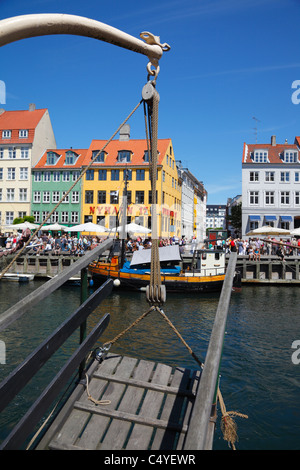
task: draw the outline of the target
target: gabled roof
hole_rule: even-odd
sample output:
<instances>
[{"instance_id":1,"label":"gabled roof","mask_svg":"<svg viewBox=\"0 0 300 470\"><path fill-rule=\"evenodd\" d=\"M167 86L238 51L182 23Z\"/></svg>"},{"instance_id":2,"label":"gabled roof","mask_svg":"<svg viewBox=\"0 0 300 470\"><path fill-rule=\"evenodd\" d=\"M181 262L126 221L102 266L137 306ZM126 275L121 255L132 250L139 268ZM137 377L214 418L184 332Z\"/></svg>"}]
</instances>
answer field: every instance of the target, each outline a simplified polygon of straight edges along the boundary
<instances>
[{"instance_id":1,"label":"gabled roof","mask_svg":"<svg viewBox=\"0 0 300 470\"><path fill-rule=\"evenodd\" d=\"M4 111L0 116L0 144L32 143L34 138L34 133L37 126L41 119L47 111L47 109L35 109L36 110ZM8 138L2 139L2 130L11 130L11 138L7 139ZM28 130L28 138L19 138L19 130Z\"/></svg>"},{"instance_id":2,"label":"gabled roof","mask_svg":"<svg viewBox=\"0 0 300 470\"><path fill-rule=\"evenodd\" d=\"M42 169L46 170L57 169L80 169L83 164L86 155L87 149L47 149L34 167L34 169ZM66 165L65 162L66 157L66 153L71 151L78 155L76 162L72 165ZM52 152L57 154L58 158L55 164L51 165L47 164L47 156L48 152Z\"/></svg>"},{"instance_id":3,"label":"gabled roof","mask_svg":"<svg viewBox=\"0 0 300 470\"><path fill-rule=\"evenodd\" d=\"M107 166L122 165L122 163L118 163L117 159L118 155L118 151L127 150L131 152L132 154L131 162L125 165L139 166L148 165L150 164L144 160L144 154L147 149L147 143L146 139L131 139L126 141L112 140L103 151L107 154L104 163L95 162L92 166ZM86 166L91 162L92 156L92 152L96 150L101 150L107 141L103 140L93 140L86 154L86 157L83 164ZM171 139L158 139L158 164L162 164L162 161L171 143Z\"/></svg>"},{"instance_id":4,"label":"gabled roof","mask_svg":"<svg viewBox=\"0 0 300 470\"><path fill-rule=\"evenodd\" d=\"M290 150L299 151L299 150L296 144L278 144L274 145L270 144L248 144L244 143L242 163L253 163L252 157L256 150L264 150L268 152L268 162L274 164L278 163L282 163L282 157L285 150Z\"/></svg>"}]
</instances>

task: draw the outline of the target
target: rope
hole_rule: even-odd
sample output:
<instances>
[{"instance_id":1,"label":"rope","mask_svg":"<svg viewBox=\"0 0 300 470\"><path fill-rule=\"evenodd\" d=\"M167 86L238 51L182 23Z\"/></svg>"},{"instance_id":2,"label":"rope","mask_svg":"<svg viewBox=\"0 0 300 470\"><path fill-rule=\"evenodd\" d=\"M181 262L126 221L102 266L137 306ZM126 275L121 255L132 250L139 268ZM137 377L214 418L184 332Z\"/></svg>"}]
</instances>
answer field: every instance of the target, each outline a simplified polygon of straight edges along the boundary
<instances>
[{"instance_id":1,"label":"rope","mask_svg":"<svg viewBox=\"0 0 300 470\"><path fill-rule=\"evenodd\" d=\"M87 374L85 374L86 378L86 388L88 399L89 400L93 402L94 404L99 405L107 405L111 404L111 401L109 400L97 400L92 397L89 391L89 378Z\"/></svg>"},{"instance_id":2,"label":"rope","mask_svg":"<svg viewBox=\"0 0 300 470\"><path fill-rule=\"evenodd\" d=\"M235 416L243 418L248 419L247 415L234 411L229 411L227 412L223 398L220 390L218 387L218 397L220 405L222 415L221 424L221 429L223 434L223 438L230 443L233 450L236 450L235 446L235 442L238 441L237 430L237 426L235 422L232 417Z\"/></svg>"},{"instance_id":3,"label":"rope","mask_svg":"<svg viewBox=\"0 0 300 470\"><path fill-rule=\"evenodd\" d=\"M101 153L113 139L123 126L130 118L138 108L144 100L141 100L122 123L98 153L94 156L89 164L84 168L75 182L71 186L67 192L65 193L61 199L52 210L35 231L23 246L17 253L13 259L5 268L0 274L0 281L4 275L29 244L42 227L52 215L58 207L65 199L78 182L81 180L84 175L90 168L94 162Z\"/></svg>"}]
</instances>

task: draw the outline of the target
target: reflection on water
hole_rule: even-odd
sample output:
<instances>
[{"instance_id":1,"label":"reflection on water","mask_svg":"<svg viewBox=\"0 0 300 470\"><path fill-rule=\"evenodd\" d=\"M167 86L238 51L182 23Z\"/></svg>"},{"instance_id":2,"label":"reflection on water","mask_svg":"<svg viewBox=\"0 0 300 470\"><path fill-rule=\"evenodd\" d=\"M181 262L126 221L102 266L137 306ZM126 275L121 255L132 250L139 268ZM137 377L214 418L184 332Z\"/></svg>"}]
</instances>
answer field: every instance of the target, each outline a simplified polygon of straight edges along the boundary
<instances>
[{"instance_id":1,"label":"reflection on water","mask_svg":"<svg viewBox=\"0 0 300 470\"><path fill-rule=\"evenodd\" d=\"M300 419L299 393L300 389L300 365L294 365L291 360L292 342L300 338L299 304L300 292L296 286L281 287L265 286L244 286L241 293L232 295L227 325L222 364L220 385L227 409L239 411L248 415L248 420L237 419L239 440L236 446L240 449L299 449ZM0 376L1 380L79 306L80 288L76 286L64 286L43 301L42 307L35 307L12 326L0 334L0 340L5 341L7 350L7 363L1 366ZM198 365L163 318L156 312L152 312L114 345L111 351L179 366L198 369ZM205 362L205 356L218 302L218 294L199 296L190 293L184 297L176 294L169 294L163 310L201 361ZM144 293L115 292L101 304L89 318L88 329L92 329L103 314L109 312L111 316L110 324L98 344L111 340L126 328L149 308ZM32 401L58 370L78 343L78 332L61 349L17 398L0 420L1 435L2 439ZM40 284L40 280L25 284L0 282L1 313ZM214 445L215 449L227 449L218 426Z\"/></svg>"}]
</instances>

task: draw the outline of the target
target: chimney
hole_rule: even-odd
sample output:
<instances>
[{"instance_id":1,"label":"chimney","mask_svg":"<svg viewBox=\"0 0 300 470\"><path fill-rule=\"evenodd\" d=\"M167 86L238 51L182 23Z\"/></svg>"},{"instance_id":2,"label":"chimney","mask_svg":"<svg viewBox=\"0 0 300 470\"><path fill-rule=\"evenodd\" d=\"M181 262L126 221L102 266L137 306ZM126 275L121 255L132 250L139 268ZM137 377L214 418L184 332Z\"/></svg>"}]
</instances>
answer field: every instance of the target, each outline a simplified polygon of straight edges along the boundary
<instances>
[{"instance_id":1,"label":"chimney","mask_svg":"<svg viewBox=\"0 0 300 470\"><path fill-rule=\"evenodd\" d=\"M272 146L276 146L276 136L274 135L272 136L271 137L271 144Z\"/></svg>"},{"instance_id":2,"label":"chimney","mask_svg":"<svg viewBox=\"0 0 300 470\"><path fill-rule=\"evenodd\" d=\"M36 105L34 103L30 103L29 106L29 111L33 111L36 110Z\"/></svg>"},{"instance_id":3,"label":"chimney","mask_svg":"<svg viewBox=\"0 0 300 470\"><path fill-rule=\"evenodd\" d=\"M130 140L130 125L126 124L120 129L119 137L119 141L126 141Z\"/></svg>"}]
</instances>

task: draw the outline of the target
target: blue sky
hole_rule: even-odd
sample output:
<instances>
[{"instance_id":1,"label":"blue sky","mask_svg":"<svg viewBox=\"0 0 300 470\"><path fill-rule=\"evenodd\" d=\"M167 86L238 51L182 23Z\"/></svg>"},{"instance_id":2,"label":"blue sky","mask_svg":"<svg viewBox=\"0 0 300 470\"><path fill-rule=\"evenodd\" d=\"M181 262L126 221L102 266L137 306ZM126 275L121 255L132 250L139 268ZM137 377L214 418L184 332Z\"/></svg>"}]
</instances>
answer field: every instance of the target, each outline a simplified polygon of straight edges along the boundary
<instances>
[{"instance_id":1,"label":"blue sky","mask_svg":"<svg viewBox=\"0 0 300 470\"><path fill-rule=\"evenodd\" d=\"M292 103L292 83L300 78L300 0L186 0L177 1L97 0L0 0L0 19L19 15L37 13L65 13L87 17L109 24L137 38L142 31L150 31L172 47L161 59L157 87L160 96L159 119L159 138L172 138L175 157L203 183L208 192L208 204L226 204L227 198L241 194L241 163L243 143L255 143L257 126L257 143L268 143L272 135L276 135L277 141L293 143L295 136L300 134L300 106ZM40 108L48 107L55 134L58 148L88 148L92 139L108 139L141 98L141 91L147 80L147 57L109 44L85 37L60 35L26 39L0 48L0 79L6 83L6 104L1 106L8 110L27 109L30 102ZM132 138L145 138L143 111L141 107L130 121Z\"/></svg>"}]
</instances>

